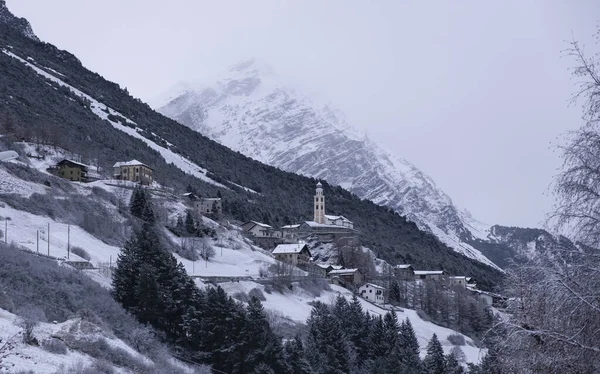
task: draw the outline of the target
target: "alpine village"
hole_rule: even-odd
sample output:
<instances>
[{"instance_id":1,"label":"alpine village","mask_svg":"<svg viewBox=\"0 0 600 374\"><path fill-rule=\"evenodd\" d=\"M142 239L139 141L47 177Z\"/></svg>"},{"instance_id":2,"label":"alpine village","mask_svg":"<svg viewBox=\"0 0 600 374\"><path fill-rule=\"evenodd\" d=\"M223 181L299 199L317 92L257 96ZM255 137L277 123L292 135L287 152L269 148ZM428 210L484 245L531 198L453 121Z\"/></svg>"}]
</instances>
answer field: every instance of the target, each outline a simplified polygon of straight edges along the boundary
<instances>
[{"instance_id":1,"label":"alpine village","mask_svg":"<svg viewBox=\"0 0 600 374\"><path fill-rule=\"evenodd\" d=\"M306 163L297 170L256 159L228 144L224 145L185 122L199 113L184 111L184 103L210 93L185 93L153 108L117 84L87 69L76 56L39 39L26 19L17 17L0 1L0 373L94 373L380 374L600 373L600 308L597 242L590 240L597 232L598 212L579 214L597 205L597 174L572 176L573 170L598 170L598 131L581 130L569 151L567 159L557 198L572 205L564 222L589 236L560 235L549 229L484 225L448 205L432 208L443 192L421 190L372 182L383 198L368 195L366 186L340 183L335 170L353 171L353 163L327 166L329 151L337 152L335 142L293 162L324 163L311 172ZM235 99L219 117L236 110L247 117L251 111L239 103L269 89L269 76L254 59L232 68L226 85L209 91L221 100ZM589 111L596 110L600 89L591 55L579 55L581 79L589 80ZM295 100L277 104L278 89L262 95L269 98L259 109L313 114L293 120L307 123L320 116L319 108L289 109ZM392 205L392 194L407 194L399 205ZM281 112L267 116L285 122L287 117ZM434 183L425 178L405 183Z\"/></svg>"}]
</instances>

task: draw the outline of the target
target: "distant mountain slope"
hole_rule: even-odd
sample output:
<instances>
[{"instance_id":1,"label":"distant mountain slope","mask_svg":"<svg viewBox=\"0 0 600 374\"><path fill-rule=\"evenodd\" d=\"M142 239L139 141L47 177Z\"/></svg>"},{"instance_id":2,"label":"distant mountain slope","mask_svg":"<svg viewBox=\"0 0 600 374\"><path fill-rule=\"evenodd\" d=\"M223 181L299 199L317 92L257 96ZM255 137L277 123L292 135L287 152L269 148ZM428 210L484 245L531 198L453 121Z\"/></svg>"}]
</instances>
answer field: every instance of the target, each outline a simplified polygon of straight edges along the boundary
<instances>
[{"instance_id":1,"label":"distant mountain slope","mask_svg":"<svg viewBox=\"0 0 600 374\"><path fill-rule=\"evenodd\" d=\"M480 248L485 255L497 264L503 267L509 266L513 263L522 263L530 260L538 254L543 253L552 249L564 249L577 250L578 243L574 243L569 239L563 236L551 234L545 230L534 228L506 227L505 226L495 225L491 227L490 232L486 240L478 239L472 239L471 244Z\"/></svg>"},{"instance_id":2,"label":"distant mountain slope","mask_svg":"<svg viewBox=\"0 0 600 374\"><path fill-rule=\"evenodd\" d=\"M350 127L342 114L326 106L319 105L282 84L271 68L259 61L250 60L236 66L213 83L196 85L181 83L153 103L161 113L225 145L250 157L285 170L317 178L326 179L329 183L342 186L361 197L391 208L415 222L420 228L434 233L440 240L460 253L487 264L493 264L476 249L467 243L465 239L476 237L467 227L464 219L449 197L426 175L409 162L386 151Z\"/></svg>"},{"instance_id":3,"label":"distant mountain slope","mask_svg":"<svg viewBox=\"0 0 600 374\"><path fill-rule=\"evenodd\" d=\"M204 196L214 196L220 192L224 198L223 209L228 218L242 221L252 219L279 225L312 217L312 201L316 180L286 172L251 159L157 113L140 100L132 97L119 86L86 69L76 57L49 44L29 38L11 22L0 23L0 132L15 137L48 142L82 155L85 163L95 159L104 170L110 170L114 162L136 159L153 166L156 181L181 193L189 187ZM343 214L354 221L364 244L390 263L409 262L421 269L443 268L452 273L470 275L485 281L480 286L491 288L502 280L502 274L490 267L454 252L431 235L391 210L361 199L342 188L323 183L328 200L328 211L332 214Z\"/></svg>"}]
</instances>

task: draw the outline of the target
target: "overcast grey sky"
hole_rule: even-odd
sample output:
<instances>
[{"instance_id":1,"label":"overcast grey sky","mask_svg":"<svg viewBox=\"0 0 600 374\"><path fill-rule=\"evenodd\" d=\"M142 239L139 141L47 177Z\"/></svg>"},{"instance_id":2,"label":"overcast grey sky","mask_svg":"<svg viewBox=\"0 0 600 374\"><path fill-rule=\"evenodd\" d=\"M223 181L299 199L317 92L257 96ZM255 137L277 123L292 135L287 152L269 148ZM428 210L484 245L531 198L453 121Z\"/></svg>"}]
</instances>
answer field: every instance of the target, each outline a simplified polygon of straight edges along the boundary
<instances>
[{"instance_id":1,"label":"overcast grey sky","mask_svg":"<svg viewBox=\"0 0 600 374\"><path fill-rule=\"evenodd\" d=\"M367 131L370 137L429 174L453 199L458 206L466 208L483 222L538 227L553 203L547 189L561 162L551 146L561 134L582 124L579 107L566 107L574 86L567 70L574 62L560 55L572 33L593 51L600 51L592 40L600 15L600 5L595 0L435 1L354 1L346 0L280 1L113 0L93 1L71 0L6 0L14 14L28 18L39 37L77 55L87 67L128 88L133 95L149 101L176 82L212 74L249 57L261 58L307 93L329 101L344 111L354 126Z\"/></svg>"}]
</instances>

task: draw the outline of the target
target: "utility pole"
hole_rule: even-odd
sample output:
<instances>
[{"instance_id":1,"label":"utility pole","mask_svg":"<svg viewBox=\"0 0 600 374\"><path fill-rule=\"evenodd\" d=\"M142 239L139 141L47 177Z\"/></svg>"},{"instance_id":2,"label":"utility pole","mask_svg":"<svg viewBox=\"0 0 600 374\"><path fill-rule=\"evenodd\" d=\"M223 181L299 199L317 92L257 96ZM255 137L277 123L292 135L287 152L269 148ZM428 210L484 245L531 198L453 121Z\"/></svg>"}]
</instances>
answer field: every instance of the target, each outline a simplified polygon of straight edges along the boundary
<instances>
[{"instance_id":1,"label":"utility pole","mask_svg":"<svg viewBox=\"0 0 600 374\"><path fill-rule=\"evenodd\" d=\"M70 259L70 225L68 225L68 245L67 249L68 253L67 258Z\"/></svg>"},{"instance_id":2,"label":"utility pole","mask_svg":"<svg viewBox=\"0 0 600 374\"><path fill-rule=\"evenodd\" d=\"M36 233L37 237L36 242L36 250L39 255L39 230L37 230Z\"/></svg>"},{"instance_id":3,"label":"utility pole","mask_svg":"<svg viewBox=\"0 0 600 374\"><path fill-rule=\"evenodd\" d=\"M47 248L48 252L48 256L50 256L50 223L48 223L47 236L47 242L48 246Z\"/></svg>"},{"instance_id":4,"label":"utility pole","mask_svg":"<svg viewBox=\"0 0 600 374\"><path fill-rule=\"evenodd\" d=\"M8 222L6 217L5 220L5 230L4 234L5 244L7 244L7 239L8 233L7 228L7 224Z\"/></svg>"}]
</instances>

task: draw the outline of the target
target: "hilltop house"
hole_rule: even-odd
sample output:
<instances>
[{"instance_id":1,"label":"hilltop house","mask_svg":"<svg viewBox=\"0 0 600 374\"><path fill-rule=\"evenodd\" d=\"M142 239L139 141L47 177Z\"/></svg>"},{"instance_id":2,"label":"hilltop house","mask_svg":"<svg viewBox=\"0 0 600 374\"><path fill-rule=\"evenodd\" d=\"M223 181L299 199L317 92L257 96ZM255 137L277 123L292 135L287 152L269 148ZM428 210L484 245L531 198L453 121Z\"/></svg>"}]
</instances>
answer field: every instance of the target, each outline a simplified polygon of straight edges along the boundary
<instances>
[{"instance_id":1,"label":"hilltop house","mask_svg":"<svg viewBox=\"0 0 600 374\"><path fill-rule=\"evenodd\" d=\"M385 288L371 283L366 283L359 288L359 295L366 300L374 303L381 304L385 304Z\"/></svg>"},{"instance_id":2,"label":"hilltop house","mask_svg":"<svg viewBox=\"0 0 600 374\"><path fill-rule=\"evenodd\" d=\"M87 165L68 159L64 159L57 163L56 168L56 172L59 177L72 181L85 182L87 181L87 177L88 169Z\"/></svg>"},{"instance_id":3,"label":"hilltop house","mask_svg":"<svg viewBox=\"0 0 600 374\"><path fill-rule=\"evenodd\" d=\"M221 198L207 198L199 197L192 193L189 192L182 195L187 198L189 204L198 214L205 215L213 213L222 214L222 203Z\"/></svg>"},{"instance_id":4,"label":"hilltop house","mask_svg":"<svg viewBox=\"0 0 600 374\"><path fill-rule=\"evenodd\" d=\"M331 280L332 283L337 284L358 285L362 283L364 278L361 272L357 269L338 269L329 271L328 276Z\"/></svg>"},{"instance_id":5,"label":"hilltop house","mask_svg":"<svg viewBox=\"0 0 600 374\"><path fill-rule=\"evenodd\" d=\"M408 281L413 280L415 277L415 273L413 268L412 265L408 264L400 264L395 266L394 267L394 274L399 280Z\"/></svg>"},{"instance_id":6,"label":"hilltop house","mask_svg":"<svg viewBox=\"0 0 600 374\"><path fill-rule=\"evenodd\" d=\"M465 276L449 276L448 279L448 284L451 286L455 286L466 287L467 283L470 278L469 278Z\"/></svg>"},{"instance_id":7,"label":"hilltop house","mask_svg":"<svg viewBox=\"0 0 600 374\"><path fill-rule=\"evenodd\" d=\"M113 165L114 173L114 178L120 180L130 181L139 183L143 185L148 185L152 184L153 180L153 169L146 165L136 160L124 162L118 162Z\"/></svg>"},{"instance_id":8,"label":"hilltop house","mask_svg":"<svg viewBox=\"0 0 600 374\"><path fill-rule=\"evenodd\" d=\"M295 266L301 263L308 263L312 257L307 245L303 243L297 244L279 244L272 252L276 259L283 262L289 263Z\"/></svg>"},{"instance_id":9,"label":"hilltop house","mask_svg":"<svg viewBox=\"0 0 600 374\"><path fill-rule=\"evenodd\" d=\"M270 225L254 221L248 221L241 226L244 232L252 236L259 238L268 238L277 237L278 232Z\"/></svg>"},{"instance_id":10,"label":"hilltop house","mask_svg":"<svg viewBox=\"0 0 600 374\"><path fill-rule=\"evenodd\" d=\"M431 280L438 281L443 280L445 274L443 270L438 270L440 271L414 271L415 279L420 280Z\"/></svg>"}]
</instances>

